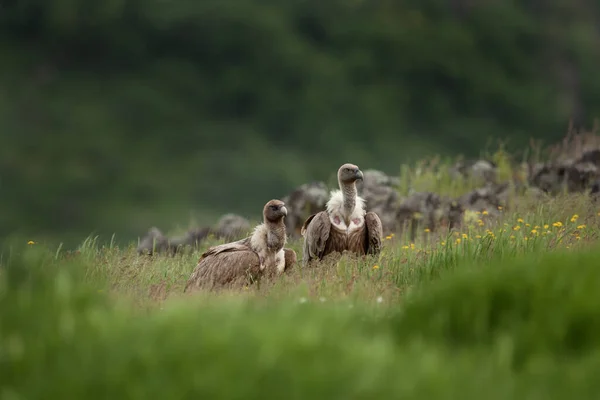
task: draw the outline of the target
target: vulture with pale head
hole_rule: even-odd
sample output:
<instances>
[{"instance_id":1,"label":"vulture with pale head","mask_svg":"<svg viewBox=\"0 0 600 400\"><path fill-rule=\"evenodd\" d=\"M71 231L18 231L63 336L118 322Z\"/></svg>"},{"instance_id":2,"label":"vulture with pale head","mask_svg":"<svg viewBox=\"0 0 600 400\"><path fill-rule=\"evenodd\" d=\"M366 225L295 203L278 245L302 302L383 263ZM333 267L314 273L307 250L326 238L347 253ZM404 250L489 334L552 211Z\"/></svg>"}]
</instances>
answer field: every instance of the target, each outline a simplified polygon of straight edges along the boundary
<instances>
[{"instance_id":1,"label":"vulture with pale head","mask_svg":"<svg viewBox=\"0 0 600 400\"><path fill-rule=\"evenodd\" d=\"M275 199L268 202L263 209L263 222L255 227L251 236L234 242L218 245L210 248L202 254L198 263L187 282L184 292L196 289L213 289L221 287L232 287L252 283L264 273L281 274L295 263L297 254L291 249L284 248L287 239L284 219L287 214L287 210L283 202Z\"/></svg>"},{"instance_id":2,"label":"vulture with pale head","mask_svg":"<svg viewBox=\"0 0 600 400\"><path fill-rule=\"evenodd\" d=\"M326 210L312 215L304 222L301 233L304 238L303 253L303 264L307 265L312 260L321 260L327 255L334 252L342 253L346 251L359 255L371 254L378 255L381 250L381 239L383 234L382 223L378 215L374 212L365 212L365 200L357 195L356 180L363 180L363 174L357 166L352 164L343 164L338 171L338 182L340 189L331 192L330 197L326 205Z\"/></svg>"}]
</instances>

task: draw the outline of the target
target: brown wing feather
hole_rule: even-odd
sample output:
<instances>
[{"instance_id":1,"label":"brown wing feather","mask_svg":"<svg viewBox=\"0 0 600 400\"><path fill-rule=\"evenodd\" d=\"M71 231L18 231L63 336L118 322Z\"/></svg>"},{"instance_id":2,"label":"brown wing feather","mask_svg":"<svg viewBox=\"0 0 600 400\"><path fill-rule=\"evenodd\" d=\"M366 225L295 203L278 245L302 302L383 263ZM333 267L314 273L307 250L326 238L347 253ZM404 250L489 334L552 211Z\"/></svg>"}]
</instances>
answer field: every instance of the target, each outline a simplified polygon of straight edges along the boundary
<instances>
[{"instance_id":1,"label":"brown wing feather","mask_svg":"<svg viewBox=\"0 0 600 400\"><path fill-rule=\"evenodd\" d=\"M212 247L202 254L198 263L191 275L184 290L185 293L191 289L213 289L220 286L227 286L231 287L245 283L249 283L260 274L260 256L246 244L247 238L239 241L220 245Z\"/></svg>"},{"instance_id":2,"label":"brown wing feather","mask_svg":"<svg viewBox=\"0 0 600 400\"><path fill-rule=\"evenodd\" d=\"M300 232L302 236L304 236L306 232L306 230L311 222L317 214L312 214L306 219L301 227L301 231Z\"/></svg>"},{"instance_id":3,"label":"brown wing feather","mask_svg":"<svg viewBox=\"0 0 600 400\"><path fill-rule=\"evenodd\" d=\"M382 239L383 233L383 228L382 223L378 215L374 212L367 212L365 216L365 228L366 232L365 249L366 254L379 255L381 248Z\"/></svg>"},{"instance_id":4,"label":"brown wing feather","mask_svg":"<svg viewBox=\"0 0 600 400\"><path fill-rule=\"evenodd\" d=\"M206 250L201 256L199 260L200 262L204 258L211 255L215 255L225 251L250 250L249 245L250 241L250 237L248 237L234 242L213 246Z\"/></svg>"},{"instance_id":5,"label":"brown wing feather","mask_svg":"<svg viewBox=\"0 0 600 400\"><path fill-rule=\"evenodd\" d=\"M286 272L290 270L295 264L297 261L297 257L296 252L292 249L288 248L284 248L285 260L285 267L284 271Z\"/></svg>"},{"instance_id":6,"label":"brown wing feather","mask_svg":"<svg viewBox=\"0 0 600 400\"><path fill-rule=\"evenodd\" d=\"M330 235L331 223L326 211L323 211L312 215L304 222L301 233L304 237L303 252L303 264L307 265L311 259L320 259L324 256L326 245Z\"/></svg>"}]
</instances>

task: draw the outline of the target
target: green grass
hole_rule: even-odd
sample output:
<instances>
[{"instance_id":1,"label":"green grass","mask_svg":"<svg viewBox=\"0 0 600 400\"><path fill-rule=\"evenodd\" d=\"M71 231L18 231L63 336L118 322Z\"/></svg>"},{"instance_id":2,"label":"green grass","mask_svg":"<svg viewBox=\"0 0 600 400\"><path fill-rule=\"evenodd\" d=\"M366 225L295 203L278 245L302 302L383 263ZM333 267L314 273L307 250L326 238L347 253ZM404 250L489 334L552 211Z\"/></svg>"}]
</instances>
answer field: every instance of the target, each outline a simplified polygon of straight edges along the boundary
<instances>
[{"instance_id":1,"label":"green grass","mask_svg":"<svg viewBox=\"0 0 600 400\"><path fill-rule=\"evenodd\" d=\"M361 259L346 257L306 270L298 267L278 279L230 292L183 295L182 290L202 251L217 241L206 242L201 249L175 256L138 257L133 242L127 249L89 237L74 253L16 239L2 252L0 280L0 399L64 398L225 398L229 399L288 398L361 399L384 398L445 399L531 399L596 398L599 390L600 358L600 249L598 238L600 215L582 196L569 196L536 203L520 202L495 221L482 214L471 216L462 231L454 234L426 233L413 245L391 236L385 239L381 257ZM300 253L301 242L294 241L289 244Z\"/></svg>"}]
</instances>

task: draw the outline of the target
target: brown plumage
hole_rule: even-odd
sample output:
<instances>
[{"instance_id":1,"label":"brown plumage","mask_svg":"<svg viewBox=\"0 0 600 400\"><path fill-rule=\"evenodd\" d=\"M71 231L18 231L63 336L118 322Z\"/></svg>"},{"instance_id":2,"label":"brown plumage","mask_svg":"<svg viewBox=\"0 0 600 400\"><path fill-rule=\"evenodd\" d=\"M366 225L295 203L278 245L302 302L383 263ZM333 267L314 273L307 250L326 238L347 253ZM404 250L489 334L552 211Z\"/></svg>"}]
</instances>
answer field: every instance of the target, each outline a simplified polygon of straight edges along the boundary
<instances>
[{"instance_id":1,"label":"brown plumage","mask_svg":"<svg viewBox=\"0 0 600 400\"><path fill-rule=\"evenodd\" d=\"M288 271L290 267L291 267L295 264L297 260L297 256L295 251L293 249L285 248L284 247L284 252L285 266L284 271Z\"/></svg>"},{"instance_id":2,"label":"brown plumage","mask_svg":"<svg viewBox=\"0 0 600 400\"><path fill-rule=\"evenodd\" d=\"M235 242L223 244L209 248L200 258L186 285L184 292L196 289L212 289L238 286L251 283L258 279L265 271L280 274L292 265L296 258L295 252L290 249L284 249L287 240L284 219L287 214L287 210L284 203L279 200L271 200L263 207L263 223L256 226L251 236Z\"/></svg>"},{"instance_id":3,"label":"brown plumage","mask_svg":"<svg viewBox=\"0 0 600 400\"><path fill-rule=\"evenodd\" d=\"M348 251L357 255L372 254L376 255L380 253L381 247L381 239L383 232L381 220L375 212L365 212L365 200L357 195L356 181L363 178L363 174L357 166L352 164L343 164L338 171L338 181L340 189L331 192L330 198L326 206L326 210L310 216L304 223L301 231L304 238L303 253L303 264L307 265L312 260L320 260L330 253Z\"/></svg>"}]
</instances>

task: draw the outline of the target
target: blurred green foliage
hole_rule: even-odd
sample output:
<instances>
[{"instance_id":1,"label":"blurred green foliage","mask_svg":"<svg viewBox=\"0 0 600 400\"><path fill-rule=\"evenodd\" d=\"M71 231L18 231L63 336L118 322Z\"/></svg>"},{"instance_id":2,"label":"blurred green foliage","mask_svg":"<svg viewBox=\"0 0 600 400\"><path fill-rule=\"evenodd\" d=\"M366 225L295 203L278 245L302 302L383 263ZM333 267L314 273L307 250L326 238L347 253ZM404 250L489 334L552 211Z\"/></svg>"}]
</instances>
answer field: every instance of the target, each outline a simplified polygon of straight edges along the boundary
<instances>
[{"instance_id":1,"label":"blurred green foliage","mask_svg":"<svg viewBox=\"0 0 600 400\"><path fill-rule=\"evenodd\" d=\"M512 146L525 145L531 136L552 141L562 135L570 117L589 126L600 109L598 64L600 60L599 3L529 0L473 3L465 0L350 1L278 0L183 1L135 0L4 0L0 5L0 186L0 237L16 230L35 237L59 235L61 240L97 232L130 239L155 224L168 229L187 224L191 216L198 222L213 222L217 213L231 210L254 218L266 200L282 196L306 180L327 180L342 162L351 161L364 168L377 168L399 174L401 162L438 153L476 155L493 139L507 139Z\"/></svg>"},{"instance_id":2,"label":"blurred green foliage","mask_svg":"<svg viewBox=\"0 0 600 400\"><path fill-rule=\"evenodd\" d=\"M488 263L470 266L462 263L438 281L424 281L396 304L376 304L359 300L351 309L347 300L301 303L292 294L282 298L226 296L203 299L185 296L144 312L105 293L105 283L88 278L98 264L87 255L54 254L36 245L23 250L22 245L2 254L0 269L0 389L3 398L123 398L140 399L195 396L226 399L303 398L348 399L352 398L479 399L484 391L492 399L532 399L597 398L600 363L600 320L597 312L600 296L595 284L600 277L597 265L598 249L567 252L540 252L518 257L511 265L498 258ZM435 267L449 272L448 266L441 262Z\"/></svg>"}]
</instances>

